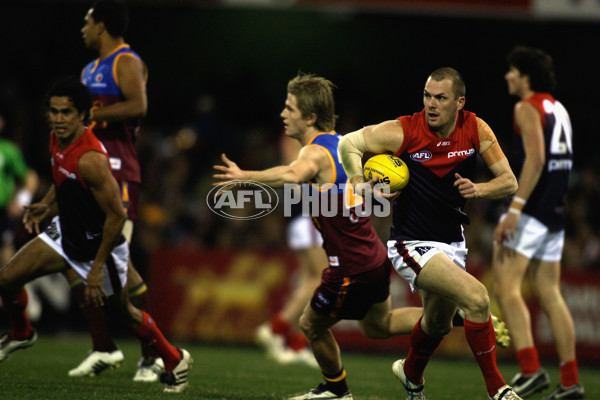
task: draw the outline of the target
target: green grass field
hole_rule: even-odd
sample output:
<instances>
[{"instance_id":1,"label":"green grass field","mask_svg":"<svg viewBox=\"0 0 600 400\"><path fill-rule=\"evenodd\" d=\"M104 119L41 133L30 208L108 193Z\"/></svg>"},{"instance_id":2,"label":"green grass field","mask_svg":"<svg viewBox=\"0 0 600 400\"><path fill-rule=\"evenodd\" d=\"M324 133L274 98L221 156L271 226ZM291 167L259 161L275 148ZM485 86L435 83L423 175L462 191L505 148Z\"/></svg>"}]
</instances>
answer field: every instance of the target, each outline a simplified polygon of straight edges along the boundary
<instances>
[{"instance_id":1,"label":"green grass field","mask_svg":"<svg viewBox=\"0 0 600 400\"><path fill-rule=\"evenodd\" d=\"M252 347L233 347L175 343L188 349L195 361L190 377L191 386L185 394L162 394L163 387L160 383L148 384L134 383L131 379L136 369L136 363L139 356L139 347L135 341L122 339L118 342L126 357L124 365L120 369L107 371L94 378L68 378L67 371L78 363L87 350L90 342L86 336L42 336L36 345L29 349L17 351L7 360L0 365L0 399L42 400L49 399L71 400L78 399L127 400L168 398L245 400L260 399L283 399L290 395L303 393L320 382L321 378L318 370L302 366L280 366L269 360L260 349ZM348 381L355 399L371 400L402 399L406 397L404 390L391 373L391 363L403 354L371 355L346 352L342 357L348 373ZM483 381L475 362L471 360L447 360L434 357L426 372L426 398L435 400L478 399L487 399ZM580 375L585 386L587 399L600 400L600 375L597 368L581 368ZM508 380L517 372L517 365L503 363L499 368ZM546 364L554 384L558 378L558 368ZM531 399L543 399L542 394Z\"/></svg>"}]
</instances>

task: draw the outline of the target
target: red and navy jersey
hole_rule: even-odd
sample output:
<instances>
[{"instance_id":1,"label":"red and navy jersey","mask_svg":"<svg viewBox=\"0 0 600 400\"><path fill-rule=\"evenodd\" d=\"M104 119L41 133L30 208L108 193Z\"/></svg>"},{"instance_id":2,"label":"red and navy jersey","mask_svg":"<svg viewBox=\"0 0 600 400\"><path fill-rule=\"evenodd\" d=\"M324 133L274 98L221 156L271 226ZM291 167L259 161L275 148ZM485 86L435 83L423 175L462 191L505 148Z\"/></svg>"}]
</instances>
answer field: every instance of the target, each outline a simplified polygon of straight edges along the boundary
<instances>
[{"instance_id":1,"label":"red and navy jersey","mask_svg":"<svg viewBox=\"0 0 600 400\"><path fill-rule=\"evenodd\" d=\"M118 181L141 182L140 168L135 144L140 124L140 117L123 121L112 122L100 121L94 121L90 126L95 135L101 140L109 154L113 174ZM119 57L134 57L141 60L140 56L129 48L128 44L123 44L107 57L103 59L97 59L87 64L82 73L82 83L88 87L91 93L93 101L93 107L101 108L121 101L125 99L120 89L116 70Z\"/></svg>"},{"instance_id":2,"label":"red and navy jersey","mask_svg":"<svg viewBox=\"0 0 600 400\"><path fill-rule=\"evenodd\" d=\"M545 149L545 163L544 168L537 184L524 207L523 212L534 217L547 226L550 231L556 232L565 229L566 211L564 198L568 187L569 175L573 165L572 127L568 113L562 104L556 100L548 93L537 93L532 96L521 101L531 103L538 110L543 130ZM516 177L520 176L525 157L520 130L514 122L515 136L513 142L513 153L512 166Z\"/></svg>"},{"instance_id":3,"label":"red and navy jersey","mask_svg":"<svg viewBox=\"0 0 600 400\"><path fill-rule=\"evenodd\" d=\"M323 208L319 207L319 216L313 219L324 240L323 246L329 258L329 267L323 273L323 279L338 279L359 274L381 266L387 257L387 251L371 224L369 217L356 215L356 207L363 207L362 198L354 195L351 185L340 161L337 148L341 136L334 132L322 132L313 137L307 145L318 146L326 152L331 163L332 177L330 183L336 185L329 188L322 186L320 201L329 201L332 197L336 199L335 208L332 216L323 215Z\"/></svg>"},{"instance_id":4,"label":"red and navy jersey","mask_svg":"<svg viewBox=\"0 0 600 400\"><path fill-rule=\"evenodd\" d=\"M100 142L89 128L79 138L64 150L60 150L57 138L51 133L50 144L52 173L56 191L56 198L58 205L62 239L62 246L66 254L72 259L78 261L89 261L94 259L102 239L103 228L106 217L79 171L79 160L86 152L95 151L106 155L108 160L108 155Z\"/></svg>"},{"instance_id":5,"label":"red and navy jersey","mask_svg":"<svg viewBox=\"0 0 600 400\"><path fill-rule=\"evenodd\" d=\"M436 241L446 243L459 242L463 240L462 225L470 222L464 211L466 201L454 185L456 172L465 178L473 179L476 167L476 159L480 146L476 114L460 109L454 131L448 138L440 138L430 129L425 119L425 110L410 116L399 117L404 133L404 139L402 145L394 154L404 160L410 170L410 182L394 201L390 240L407 240Z\"/></svg>"}]
</instances>

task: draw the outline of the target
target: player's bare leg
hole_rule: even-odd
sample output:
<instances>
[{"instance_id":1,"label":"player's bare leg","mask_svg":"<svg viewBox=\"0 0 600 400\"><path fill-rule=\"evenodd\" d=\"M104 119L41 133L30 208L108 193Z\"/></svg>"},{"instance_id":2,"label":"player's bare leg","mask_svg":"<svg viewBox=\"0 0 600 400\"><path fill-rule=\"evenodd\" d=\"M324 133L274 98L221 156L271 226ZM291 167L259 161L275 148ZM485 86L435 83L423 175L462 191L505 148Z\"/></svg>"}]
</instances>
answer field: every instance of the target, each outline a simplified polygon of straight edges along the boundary
<instances>
[{"instance_id":1,"label":"player's bare leg","mask_svg":"<svg viewBox=\"0 0 600 400\"><path fill-rule=\"evenodd\" d=\"M0 361L6 360L9 354L19 349L27 348L34 344L37 338L37 334L31 325L26 311L28 299L24 285L29 282L39 277L64 270L68 267L63 259L37 236L21 248L0 270L0 293L11 323L11 332L4 335L0 340Z\"/></svg>"},{"instance_id":2,"label":"player's bare leg","mask_svg":"<svg viewBox=\"0 0 600 400\"><path fill-rule=\"evenodd\" d=\"M405 335L411 333L415 325L422 316L423 310L421 307L404 307L391 310L391 296L383 302L379 303L373 305L363 319L359 323L361 329L364 335L369 338L379 339L383 339L399 335Z\"/></svg>"},{"instance_id":3,"label":"player's bare leg","mask_svg":"<svg viewBox=\"0 0 600 400\"><path fill-rule=\"evenodd\" d=\"M428 362L444 335L448 333L452 326L452 320L458 306L465 312L465 336L484 377L488 394L492 397L507 390L504 380L496 367L495 336L489 309L490 300L485 286L474 277L456 265L444 253L438 253L431 258L420 272L415 283L420 289L424 307L423 319L416 325L411 335L411 348L403 365L403 369L409 381L417 385L423 381L423 373Z\"/></svg>"},{"instance_id":4,"label":"player's bare leg","mask_svg":"<svg viewBox=\"0 0 600 400\"><path fill-rule=\"evenodd\" d=\"M528 258L507 247L495 245L494 250L493 269L494 275L495 295L503 312L503 316L511 332L518 362L520 366L520 372L513 377L511 384L516 392L524 396L528 396L534 393L545 390L550 384L550 379L546 371L542 368L533 339L530 314L522 294L522 285L528 268L531 264Z\"/></svg>"},{"instance_id":5,"label":"player's bare leg","mask_svg":"<svg viewBox=\"0 0 600 400\"><path fill-rule=\"evenodd\" d=\"M529 262L529 259L503 246L495 246L494 251L494 261L493 265L494 279L494 292L500 306L503 311L503 318L512 334L514 346L517 351L534 346L534 342L531 332L531 323L530 314L522 295L522 283L526 273Z\"/></svg>"},{"instance_id":6,"label":"player's bare leg","mask_svg":"<svg viewBox=\"0 0 600 400\"><path fill-rule=\"evenodd\" d=\"M300 326L305 334L312 350L321 370L326 383L317 386L307 393L302 395L290 398L289 400L295 400L317 398L339 399L352 400L352 395L349 390L346 381L346 372L342 365L340 350L338 345L329 328L340 319L335 319L319 314L308 304L305 309L303 314L300 319Z\"/></svg>"},{"instance_id":7,"label":"player's bare leg","mask_svg":"<svg viewBox=\"0 0 600 400\"><path fill-rule=\"evenodd\" d=\"M536 295L542 308L549 319L560 364L560 384L555 392L557 398L559 393L564 396L569 392L573 393L568 397L583 398L583 388L579 382L578 369L576 358L575 330L572 316L560 290L560 262L541 262L533 259L530 266L530 273L533 286Z\"/></svg>"}]
</instances>

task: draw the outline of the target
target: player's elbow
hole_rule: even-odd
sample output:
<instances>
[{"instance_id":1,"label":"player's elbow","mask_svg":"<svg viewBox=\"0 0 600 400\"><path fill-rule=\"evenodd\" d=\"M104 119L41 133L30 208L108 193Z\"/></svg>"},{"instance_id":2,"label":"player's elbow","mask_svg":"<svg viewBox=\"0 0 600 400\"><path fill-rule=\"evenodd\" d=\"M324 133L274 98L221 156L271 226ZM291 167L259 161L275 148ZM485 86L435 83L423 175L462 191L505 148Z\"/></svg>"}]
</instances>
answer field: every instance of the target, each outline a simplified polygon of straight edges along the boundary
<instances>
[{"instance_id":1,"label":"player's elbow","mask_svg":"<svg viewBox=\"0 0 600 400\"><path fill-rule=\"evenodd\" d=\"M125 223L127 219L127 216L123 210L120 210L120 212L107 215L107 224L120 232L122 230Z\"/></svg>"},{"instance_id":2,"label":"player's elbow","mask_svg":"<svg viewBox=\"0 0 600 400\"><path fill-rule=\"evenodd\" d=\"M518 183L517 179L513 173L510 173L507 186L508 186L509 196L511 196L515 194L517 192L518 188Z\"/></svg>"},{"instance_id":3,"label":"player's elbow","mask_svg":"<svg viewBox=\"0 0 600 400\"><path fill-rule=\"evenodd\" d=\"M141 102L138 106L136 112L137 110L137 117L139 117L141 118L146 116L147 114L147 108L148 110L147 102Z\"/></svg>"},{"instance_id":4,"label":"player's elbow","mask_svg":"<svg viewBox=\"0 0 600 400\"><path fill-rule=\"evenodd\" d=\"M491 199L495 197L498 199L504 198L512 196L517 192L518 186L518 182L515 176L512 172L506 172L504 178L502 181L501 189L497 192L498 196L491 196Z\"/></svg>"},{"instance_id":5,"label":"player's elbow","mask_svg":"<svg viewBox=\"0 0 600 400\"><path fill-rule=\"evenodd\" d=\"M338 150L341 154L350 153L361 153L361 152L356 144L356 140L362 139L362 133L360 129L359 131L355 131L342 136L338 144Z\"/></svg>"}]
</instances>

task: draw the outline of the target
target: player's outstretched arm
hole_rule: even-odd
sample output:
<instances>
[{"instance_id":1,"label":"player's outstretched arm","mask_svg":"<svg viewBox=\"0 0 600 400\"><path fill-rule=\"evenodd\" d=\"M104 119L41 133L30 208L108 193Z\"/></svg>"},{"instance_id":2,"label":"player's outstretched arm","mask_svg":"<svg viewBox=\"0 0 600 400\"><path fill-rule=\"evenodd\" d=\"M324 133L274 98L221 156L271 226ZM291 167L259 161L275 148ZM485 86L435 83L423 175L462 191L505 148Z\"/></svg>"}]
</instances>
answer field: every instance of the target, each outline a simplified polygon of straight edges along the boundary
<instances>
[{"instance_id":1,"label":"player's outstretched arm","mask_svg":"<svg viewBox=\"0 0 600 400\"><path fill-rule=\"evenodd\" d=\"M220 155L224 165L216 165L212 167L219 172L213 175L216 181L213 185L215 186L235 180L249 180L264 183L274 188L281 188L286 184L298 184L306 182L314 178L322 168L322 165L328 161L325 152L315 146L306 146L300 152L298 158L288 165L282 165L260 171L253 171L243 170L238 167L236 163L227 158L225 154Z\"/></svg>"}]
</instances>

